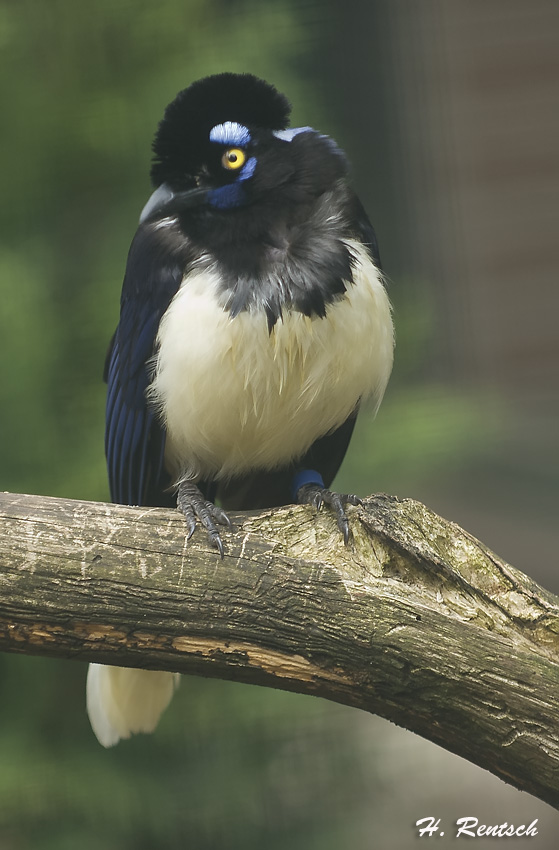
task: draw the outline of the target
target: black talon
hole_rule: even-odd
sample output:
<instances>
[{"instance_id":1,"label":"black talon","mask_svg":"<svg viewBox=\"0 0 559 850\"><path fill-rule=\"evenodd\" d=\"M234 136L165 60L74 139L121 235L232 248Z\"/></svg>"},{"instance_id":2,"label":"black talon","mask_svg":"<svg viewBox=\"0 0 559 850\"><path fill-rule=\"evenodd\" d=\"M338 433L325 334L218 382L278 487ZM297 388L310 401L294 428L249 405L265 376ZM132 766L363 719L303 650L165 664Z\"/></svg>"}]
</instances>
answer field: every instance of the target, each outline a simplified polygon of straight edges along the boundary
<instances>
[{"instance_id":1,"label":"black talon","mask_svg":"<svg viewBox=\"0 0 559 850\"><path fill-rule=\"evenodd\" d=\"M196 528L196 521L193 514L191 518L185 514L185 518L187 523L187 540L189 540L193 535Z\"/></svg>"},{"instance_id":2,"label":"black talon","mask_svg":"<svg viewBox=\"0 0 559 850\"><path fill-rule=\"evenodd\" d=\"M191 482L181 482L178 487L177 498L177 507L184 515L187 526L187 541L191 538L196 528L196 520L197 518L207 531L211 546L219 551L220 557L224 558L224 546L215 522L231 528L231 523L226 513L210 501L206 500L197 486Z\"/></svg>"},{"instance_id":3,"label":"black talon","mask_svg":"<svg viewBox=\"0 0 559 850\"><path fill-rule=\"evenodd\" d=\"M228 527L230 530L232 527L231 521L225 511L212 503L208 501L208 505L212 511L217 522Z\"/></svg>"},{"instance_id":4,"label":"black talon","mask_svg":"<svg viewBox=\"0 0 559 850\"><path fill-rule=\"evenodd\" d=\"M324 504L328 505L333 511L336 517L338 527L343 537L344 545L348 546L350 530L348 517L345 512L346 505L350 504L356 506L363 504L362 500L357 496L353 494L339 494L331 491L316 484L305 484L297 491L297 502L300 504L309 504L314 506L317 511L321 510Z\"/></svg>"},{"instance_id":5,"label":"black talon","mask_svg":"<svg viewBox=\"0 0 559 850\"><path fill-rule=\"evenodd\" d=\"M219 533L213 534L210 530L209 535L211 544L213 547L218 549L221 559L225 558L224 557L224 549L222 541Z\"/></svg>"}]
</instances>

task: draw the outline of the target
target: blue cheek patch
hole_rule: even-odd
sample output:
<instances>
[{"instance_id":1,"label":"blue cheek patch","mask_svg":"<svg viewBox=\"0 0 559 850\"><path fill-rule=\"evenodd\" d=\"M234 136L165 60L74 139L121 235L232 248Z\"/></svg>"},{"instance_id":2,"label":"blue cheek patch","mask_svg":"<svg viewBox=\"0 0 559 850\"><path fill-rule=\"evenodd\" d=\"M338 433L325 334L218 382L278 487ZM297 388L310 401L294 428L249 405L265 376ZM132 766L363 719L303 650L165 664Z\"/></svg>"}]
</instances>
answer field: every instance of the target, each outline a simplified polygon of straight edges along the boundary
<instances>
[{"instance_id":1,"label":"blue cheek patch","mask_svg":"<svg viewBox=\"0 0 559 850\"><path fill-rule=\"evenodd\" d=\"M241 169L235 182L213 190L208 195L208 203L215 208L224 210L236 208L245 204L247 199L245 190L242 183L252 177L256 167L257 161L255 157L250 157Z\"/></svg>"},{"instance_id":2,"label":"blue cheek patch","mask_svg":"<svg viewBox=\"0 0 559 850\"><path fill-rule=\"evenodd\" d=\"M216 143L241 147L247 146L251 140L251 134L247 127L236 122L228 121L214 126L211 130L209 136L210 141Z\"/></svg>"},{"instance_id":3,"label":"blue cheek patch","mask_svg":"<svg viewBox=\"0 0 559 850\"><path fill-rule=\"evenodd\" d=\"M250 179L253 176L257 162L256 157L250 157L245 164L241 169L239 175L238 180L243 181Z\"/></svg>"},{"instance_id":4,"label":"blue cheek patch","mask_svg":"<svg viewBox=\"0 0 559 850\"><path fill-rule=\"evenodd\" d=\"M212 190L208 193L208 203L215 208L225 210L241 206L245 203L246 197L243 185L237 182Z\"/></svg>"}]
</instances>

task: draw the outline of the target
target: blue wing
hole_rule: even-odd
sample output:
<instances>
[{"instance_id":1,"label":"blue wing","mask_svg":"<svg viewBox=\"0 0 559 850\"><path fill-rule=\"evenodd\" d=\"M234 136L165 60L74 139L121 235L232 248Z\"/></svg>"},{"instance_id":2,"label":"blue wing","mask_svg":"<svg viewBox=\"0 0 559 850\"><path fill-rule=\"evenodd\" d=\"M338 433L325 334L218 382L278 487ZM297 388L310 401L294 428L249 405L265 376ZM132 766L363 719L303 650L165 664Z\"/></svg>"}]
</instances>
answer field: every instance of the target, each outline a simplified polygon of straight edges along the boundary
<instances>
[{"instance_id":1,"label":"blue wing","mask_svg":"<svg viewBox=\"0 0 559 850\"><path fill-rule=\"evenodd\" d=\"M139 227L130 250L122 292L120 321L113 337L106 361L105 376L108 385L106 411L105 448L112 501L120 504L173 505L173 500L167 491L170 481L164 470L165 431L157 412L147 404L146 390L150 380L150 361L155 351L159 322L181 284L185 266L184 251L173 251L168 241L164 242L156 229L149 225Z\"/></svg>"}]
</instances>

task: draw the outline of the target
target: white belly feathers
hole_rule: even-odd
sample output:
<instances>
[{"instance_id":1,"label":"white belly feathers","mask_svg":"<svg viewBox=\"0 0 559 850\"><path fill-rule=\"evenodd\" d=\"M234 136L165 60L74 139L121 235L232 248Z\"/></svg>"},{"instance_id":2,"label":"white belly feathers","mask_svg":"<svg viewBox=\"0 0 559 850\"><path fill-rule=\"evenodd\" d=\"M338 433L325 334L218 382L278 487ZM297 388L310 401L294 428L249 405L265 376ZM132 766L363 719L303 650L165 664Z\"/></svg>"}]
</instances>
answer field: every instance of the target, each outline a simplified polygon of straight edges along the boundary
<instances>
[{"instance_id":1,"label":"white belly feathers","mask_svg":"<svg viewBox=\"0 0 559 850\"><path fill-rule=\"evenodd\" d=\"M379 273L360 244L350 241L346 243L356 259L353 284L349 284L344 298L328 306L326 318L308 318L297 312L286 312L269 334L265 313L246 311L233 318L219 305L217 273L201 270L190 275L173 299L160 324L155 374L148 396L161 408L167 430L166 463L177 479L224 478L257 469L272 469L303 455L316 439L342 424L360 400L369 397L379 406L391 371L393 354L393 330L389 302Z\"/></svg>"}]
</instances>

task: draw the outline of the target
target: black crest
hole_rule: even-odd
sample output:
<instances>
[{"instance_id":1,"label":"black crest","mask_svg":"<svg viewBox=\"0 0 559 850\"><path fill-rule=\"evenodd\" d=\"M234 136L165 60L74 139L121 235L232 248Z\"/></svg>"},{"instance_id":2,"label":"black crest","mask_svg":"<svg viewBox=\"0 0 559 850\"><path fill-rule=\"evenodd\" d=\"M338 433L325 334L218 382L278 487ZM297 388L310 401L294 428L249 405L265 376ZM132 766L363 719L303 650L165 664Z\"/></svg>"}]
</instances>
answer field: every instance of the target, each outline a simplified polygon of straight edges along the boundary
<instances>
[{"instance_id":1,"label":"black crest","mask_svg":"<svg viewBox=\"0 0 559 850\"><path fill-rule=\"evenodd\" d=\"M195 82L179 93L166 109L153 143L154 159L150 175L156 186L174 174L193 174L202 161L207 148L210 130L215 126L226 121L233 121L249 127L260 127L272 130L282 130L288 126L291 108L287 98L272 85L250 74L225 73L207 77Z\"/></svg>"}]
</instances>

